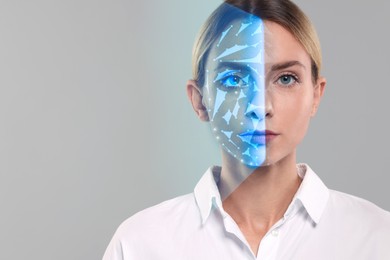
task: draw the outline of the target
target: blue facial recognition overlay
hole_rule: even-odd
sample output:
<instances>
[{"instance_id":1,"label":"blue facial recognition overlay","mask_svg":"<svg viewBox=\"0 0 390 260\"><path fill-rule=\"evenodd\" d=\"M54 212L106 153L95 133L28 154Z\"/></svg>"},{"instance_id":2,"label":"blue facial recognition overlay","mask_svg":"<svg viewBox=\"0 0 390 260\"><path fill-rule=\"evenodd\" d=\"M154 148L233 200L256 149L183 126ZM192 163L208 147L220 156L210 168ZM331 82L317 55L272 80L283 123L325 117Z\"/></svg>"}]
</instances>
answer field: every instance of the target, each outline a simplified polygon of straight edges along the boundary
<instances>
[{"instance_id":1,"label":"blue facial recognition overlay","mask_svg":"<svg viewBox=\"0 0 390 260\"><path fill-rule=\"evenodd\" d=\"M232 16L223 16L232 21L224 22L224 28L220 28L216 38L210 47L206 63L205 80L203 90L203 101L207 107L213 134L225 151L248 167L258 167L264 163L266 155L265 97L264 56L264 22L260 18L228 5L232 12ZM234 18L236 13L240 14L238 18Z\"/></svg>"}]
</instances>

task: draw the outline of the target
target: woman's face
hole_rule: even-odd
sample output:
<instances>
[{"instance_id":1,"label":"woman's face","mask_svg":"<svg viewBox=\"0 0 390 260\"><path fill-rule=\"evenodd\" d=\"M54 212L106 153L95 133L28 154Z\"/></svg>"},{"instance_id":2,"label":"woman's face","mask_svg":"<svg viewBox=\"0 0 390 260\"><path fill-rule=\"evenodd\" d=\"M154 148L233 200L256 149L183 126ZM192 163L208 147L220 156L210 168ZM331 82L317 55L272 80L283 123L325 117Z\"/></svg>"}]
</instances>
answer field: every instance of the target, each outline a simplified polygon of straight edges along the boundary
<instances>
[{"instance_id":1,"label":"woman's face","mask_svg":"<svg viewBox=\"0 0 390 260\"><path fill-rule=\"evenodd\" d=\"M311 70L311 61L309 55L297 40L285 29L277 23L257 19L249 22L239 20L232 22L218 39L211 47L206 63L206 70L205 85L201 88L202 102L206 109L213 133L223 149L236 159L250 167L273 164L295 152L296 147L303 138L307 130L311 116L316 112L325 83L322 79L313 85Z\"/></svg>"}]
</instances>

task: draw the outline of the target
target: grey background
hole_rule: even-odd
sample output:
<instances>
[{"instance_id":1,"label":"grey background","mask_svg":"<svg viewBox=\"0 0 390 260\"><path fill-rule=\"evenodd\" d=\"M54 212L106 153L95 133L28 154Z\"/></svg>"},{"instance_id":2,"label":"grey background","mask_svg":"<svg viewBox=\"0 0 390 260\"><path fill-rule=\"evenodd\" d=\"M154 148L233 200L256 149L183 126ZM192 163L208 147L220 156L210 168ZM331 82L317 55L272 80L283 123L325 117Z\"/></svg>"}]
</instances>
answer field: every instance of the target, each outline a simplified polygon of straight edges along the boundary
<instances>
[{"instance_id":1,"label":"grey background","mask_svg":"<svg viewBox=\"0 0 390 260\"><path fill-rule=\"evenodd\" d=\"M117 226L125 219L139 210L175 196L191 192L197 181L210 164L219 164L219 150L208 130L207 124L200 123L193 114L185 93L185 82L191 75L191 51L194 38L204 20L221 1L217 0L181 1L66 0L7 1L0 0L0 11L0 259L100 259ZM388 1L323 1L301 0L296 2L312 19L318 31L323 48L324 64L323 74L329 79L323 102L304 142L299 148L299 161L309 163L329 187L365 198L390 211L388 152L390 146L389 99L390 40L388 34L390 21Z\"/></svg>"}]
</instances>

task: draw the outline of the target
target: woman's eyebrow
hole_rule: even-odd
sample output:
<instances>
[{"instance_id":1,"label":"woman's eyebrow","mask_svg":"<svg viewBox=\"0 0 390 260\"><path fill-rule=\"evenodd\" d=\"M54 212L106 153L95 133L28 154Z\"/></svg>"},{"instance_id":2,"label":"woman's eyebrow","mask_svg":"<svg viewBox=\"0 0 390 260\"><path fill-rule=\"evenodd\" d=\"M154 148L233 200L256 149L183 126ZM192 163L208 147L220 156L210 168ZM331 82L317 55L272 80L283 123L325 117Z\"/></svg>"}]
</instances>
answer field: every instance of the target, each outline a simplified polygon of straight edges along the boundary
<instances>
[{"instance_id":1,"label":"woman's eyebrow","mask_svg":"<svg viewBox=\"0 0 390 260\"><path fill-rule=\"evenodd\" d=\"M245 72L246 71L250 71L250 68L248 67L248 63L232 62L220 62L216 68L215 67L215 71L222 70L220 69L226 68L234 70L240 70Z\"/></svg>"},{"instance_id":2,"label":"woman's eyebrow","mask_svg":"<svg viewBox=\"0 0 390 260\"><path fill-rule=\"evenodd\" d=\"M290 61L279 63L272 65L271 70L272 71L276 71L281 70L297 65L301 67L306 70L306 68L301 62L294 60L292 61Z\"/></svg>"}]
</instances>

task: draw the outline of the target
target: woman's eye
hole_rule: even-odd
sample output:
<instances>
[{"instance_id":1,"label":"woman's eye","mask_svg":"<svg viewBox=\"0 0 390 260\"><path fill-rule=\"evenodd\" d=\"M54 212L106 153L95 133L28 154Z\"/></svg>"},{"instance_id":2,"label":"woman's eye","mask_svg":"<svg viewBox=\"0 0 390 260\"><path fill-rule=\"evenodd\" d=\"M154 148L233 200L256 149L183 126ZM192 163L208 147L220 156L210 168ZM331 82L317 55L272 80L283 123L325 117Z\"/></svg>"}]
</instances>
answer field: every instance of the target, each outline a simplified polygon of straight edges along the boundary
<instances>
[{"instance_id":1,"label":"woman's eye","mask_svg":"<svg viewBox=\"0 0 390 260\"><path fill-rule=\"evenodd\" d=\"M224 85L226 87L239 87L245 85L245 83L241 78L241 77L234 75L232 75L227 77L223 79L222 80L222 85Z\"/></svg>"},{"instance_id":2,"label":"woman's eye","mask_svg":"<svg viewBox=\"0 0 390 260\"><path fill-rule=\"evenodd\" d=\"M286 86L288 87L296 83L297 81L296 77L292 75L283 75L280 77L279 78L277 82L279 85Z\"/></svg>"}]
</instances>

